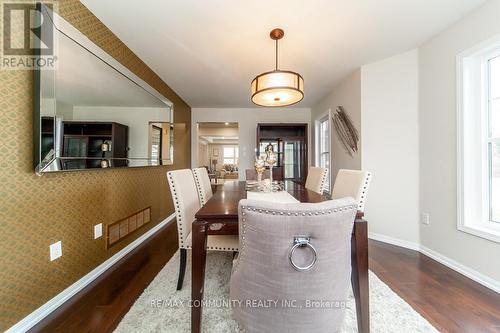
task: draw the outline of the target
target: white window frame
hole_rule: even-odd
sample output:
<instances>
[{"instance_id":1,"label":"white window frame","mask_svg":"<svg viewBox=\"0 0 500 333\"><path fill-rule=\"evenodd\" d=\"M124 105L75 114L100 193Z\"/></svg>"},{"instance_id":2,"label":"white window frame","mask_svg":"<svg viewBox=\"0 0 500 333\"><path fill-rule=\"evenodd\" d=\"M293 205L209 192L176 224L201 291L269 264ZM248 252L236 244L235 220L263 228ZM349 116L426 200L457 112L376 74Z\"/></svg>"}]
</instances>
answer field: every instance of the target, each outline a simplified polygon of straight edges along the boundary
<instances>
[{"instance_id":1,"label":"white window frame","mask_svg":"<svg viewBox=\"0 0 500 333\"><path fill-rule=\"evenodd\" d=\"M332 127L330 119L331 119L331 109L329 109L319 116L315 121L315 166L321 166L321 146L320 125L324 120L328 120L328 131L329 135L328 146L329 158L330 160L328 173L328 188L325 192L330 194L332 187L332 157L331 144L332 136L331 138L332 132Z\"/></svg>"},{"instance_id":2,"label":"white window frame","mask_svg":"<svg viewBox=\"0 0 500 333\"><path fill-rule=\"evenodd\" d=\"M457 58L457 204L457 228L462 231L496 242L500 243L500 223L490 220L490 181L488 144L489 140L489 89L488 60L500 54L500 35L499 35L459 54ZM477 118L479 109L480 119Z\"/></svg>"}]
</instances>

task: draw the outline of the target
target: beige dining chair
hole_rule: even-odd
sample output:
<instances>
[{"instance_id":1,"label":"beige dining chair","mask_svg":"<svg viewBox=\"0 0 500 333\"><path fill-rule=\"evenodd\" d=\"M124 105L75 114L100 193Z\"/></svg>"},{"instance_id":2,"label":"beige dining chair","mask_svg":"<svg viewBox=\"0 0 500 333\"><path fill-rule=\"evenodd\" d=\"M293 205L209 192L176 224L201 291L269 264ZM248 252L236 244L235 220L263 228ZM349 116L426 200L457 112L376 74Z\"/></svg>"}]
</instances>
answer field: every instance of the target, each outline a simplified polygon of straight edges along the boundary
<instances>
[{"instance_id":1,"label":"beige dining chair","mask_svg":"<svg viewBox=\"0 0 500 333\"><path fill-rule=\"evenodd\" d=\"M328 168L316 167L309 167L308 173L305 185L306 188L315 192L322 194L326 186L327 177L328 173Z\"/></svg>"},{"instance_id":2,"label":"beige dining chair","mask_svg":"<svg viewBox=\"0 0 500 333\"><path fill-rule=\"evenodd\" d=\"M181 169L167 172L167 177L171 192L176 215L180 253L180 264L177 290L183 289L182 287L185 271L187 255L187 250L192 249L192 224L195 219L195 215L201 206L193 174L190 169ZM207 239L207 250L226 251L238 252L238 245L239 241L237 236L227 235L209 235Z\"/></svg>"},{"instance_id":3,"label":"beige dining chair","mask_svg":"<svg viewBox=\"0 0 500 333\"><path fill-rule=\"evenodd\" d=\"M351 197L355 199L358 204L358 211L364 211L364 207L368 190L372 176L372 172L357 170L339 169L332 191L332 199L336 199L346 197Z\"/></svg>"},{"instance_id":4,"label":"beige dining chair","mask_svg":"<svg viewBox=\"0 0 500 333\"><path fill-rule=\"evenodd\" d=\"M248 200L241 200L239 206L239 224L240 252L233 264L230 286L230 296L234 317L245 332L337 332L342 325L351 277L351 236L357 208L356 202L350 197L337 200L331 200L320 203L301 203L287 204ZM278 301L269 307L252 306L266 300ZM310 305L307 300L314 300L331 306Z\"/></svg>"},{"instance_id":5,"label":"beige dining chair","mask_svg":"<svg viewBox=\"0 0 500 333\"><path fill-rule=\"evenodd\" d=\"M211 185L208 173L206 167L197 168L193 169L193 173L198 192L198 194L201 206L204 206L207 201L211 198L213 194Z\"/></svg>"}]
</instances>

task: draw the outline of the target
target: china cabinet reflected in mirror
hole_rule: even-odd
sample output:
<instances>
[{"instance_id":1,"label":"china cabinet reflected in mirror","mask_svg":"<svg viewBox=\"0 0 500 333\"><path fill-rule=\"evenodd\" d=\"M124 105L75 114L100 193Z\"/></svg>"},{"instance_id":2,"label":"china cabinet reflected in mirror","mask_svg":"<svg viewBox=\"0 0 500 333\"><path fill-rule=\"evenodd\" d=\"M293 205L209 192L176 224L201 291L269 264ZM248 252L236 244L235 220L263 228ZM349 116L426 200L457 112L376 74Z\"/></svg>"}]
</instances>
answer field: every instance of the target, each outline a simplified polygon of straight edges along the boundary
<instances>
[{"instance_id":1,"label":"china cabinet reflected in mirror","mask_svg":"<svg viewBox=\"0 0 500 333\"><path fill-rule=\"evenodd\" d=\"M107 168L108 167L120 167L127 166L128 146L128 126L114 122L89 122L63 121L62 162L63 170L76 169ZM87 157L87 159L81 159L81 157Z\"/></svg>"}]
</instances>

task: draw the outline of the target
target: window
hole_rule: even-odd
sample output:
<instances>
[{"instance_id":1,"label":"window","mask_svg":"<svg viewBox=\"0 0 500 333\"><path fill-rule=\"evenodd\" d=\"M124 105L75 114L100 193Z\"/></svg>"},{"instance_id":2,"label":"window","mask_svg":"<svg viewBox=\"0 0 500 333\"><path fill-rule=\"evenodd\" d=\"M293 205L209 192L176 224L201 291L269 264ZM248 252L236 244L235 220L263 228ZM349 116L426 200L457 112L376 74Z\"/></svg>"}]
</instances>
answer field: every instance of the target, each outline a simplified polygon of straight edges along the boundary
<instances>
[{"instance_id":1,"label":"window","mask_svg":"<svg viewBox=\"0 0 500 333\"><path fill-rule=\"evenodd\" d=\"M488 132L487 136L488 166L489 172L488 183L490 196L489 199L489 217L492 222L500 223L500 53L495 57L488 60L488 102Z\"/></svg>"},{"instance_id":2,"label":"window","mask_svg":"<svg viewBox=\"0 0 500 333\"><path fill-rule=\"evenodd\" d=\"M458 56L458 70L457 77L459 81L458 88L458 189L458 229L493 241L500 242L500 37L495 41L489 41L463 53Z\"/></svg>"},{"instance_id":3,"label":"window","mask_svg":"<svg viewBox=\"0 0 500 333\"><path fill-rule=\"evenodd\" d=\"M236 165L238 162L238 147L236 146L232 147L224 147L223 150L223 163L226 164Z\"/></svg>"},{"instance_id":4,"label":"window","mask_svg":"<svg viewBox=\"0 0 500 333\"><path fill-rule=\"evenodd\" d=\"M317 152L316 163L319 167L328 168L329 172L327 176L325 191L330 192L330 172L331 174L330 165L330 114L328 111L328 114L317 122L316 129L317 136L316 150Z\"/></svg>"},{"instance_id":5,"label":"window","mask_svg":"<svg viewBox=\"0 0 500 333\"><path fill-rule=\"evenodd\" d=\"M295 170L297 166L296 163L297 165L296 148L295 150L296 143L292 142L285 142L284 145L284 159L285 175L285 179L294 179L295 177Z\"/></svg>"}]
</instances>

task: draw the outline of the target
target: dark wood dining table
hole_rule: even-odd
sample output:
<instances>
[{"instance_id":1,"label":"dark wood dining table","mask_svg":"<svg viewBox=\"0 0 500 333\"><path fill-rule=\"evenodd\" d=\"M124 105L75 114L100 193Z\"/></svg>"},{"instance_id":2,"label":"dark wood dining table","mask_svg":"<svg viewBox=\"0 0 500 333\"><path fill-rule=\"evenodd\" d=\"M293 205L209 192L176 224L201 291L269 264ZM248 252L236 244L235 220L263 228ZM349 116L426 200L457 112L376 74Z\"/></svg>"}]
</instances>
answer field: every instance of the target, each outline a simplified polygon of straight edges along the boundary
<instances>
[{"instance_id":1,"label":"dark wood dining table","mask_svg":"<svg viewBox=\"0 0 500 333\"><path fill-rule=\"evenodd\" d=\"M206 245L208 235L238 235L238 205L240 200L246 198L245 181L226 182L223 186L218 186L213 196L196 214L192 227L192 287L191 332L197 333L201 332L202 319L202 304L204 288L206 257ZM369 332L368 246L367 227L367 222L363 217L363 212L358 212L356 216L352 234L351 247L352 274L351 279L356 305L358 331L364 333ZM307 189L303 185L290 181L285 181L285 190L301 202L315 203L325 201L329 198Z\"/></svg>"}]
</instances>

